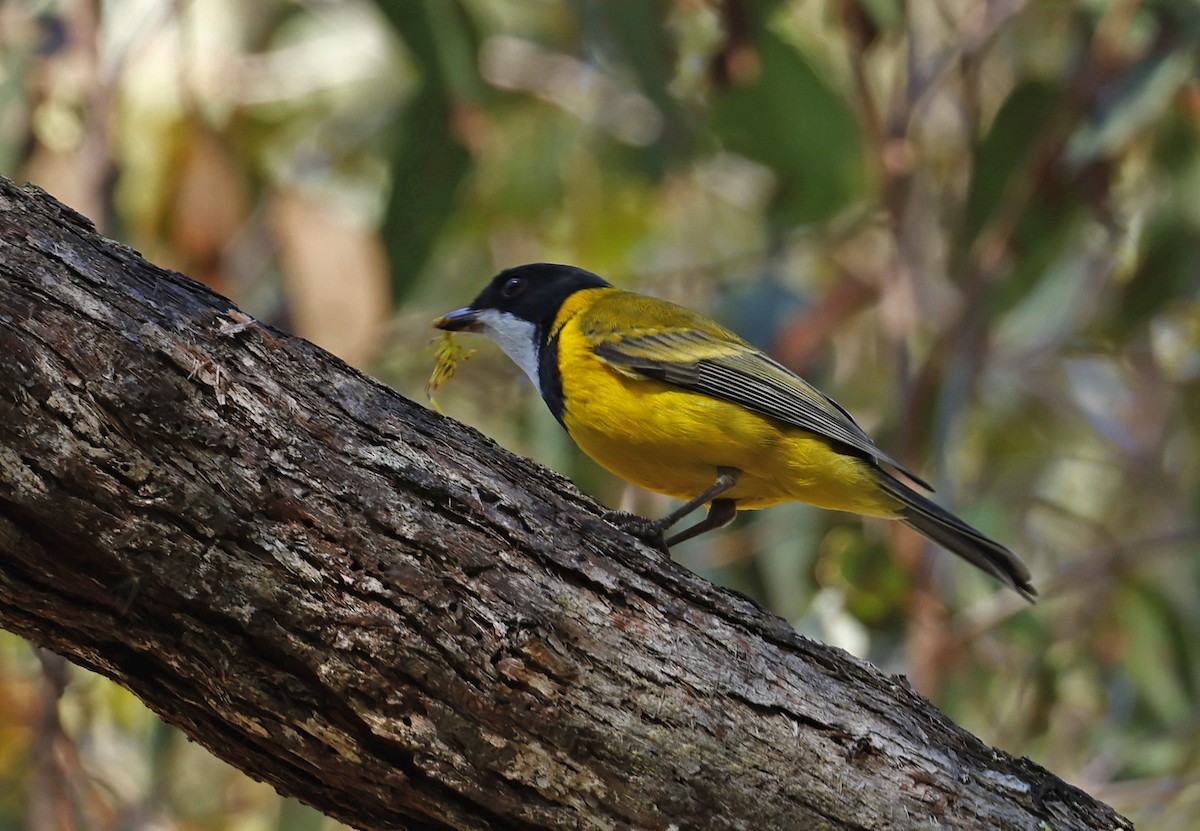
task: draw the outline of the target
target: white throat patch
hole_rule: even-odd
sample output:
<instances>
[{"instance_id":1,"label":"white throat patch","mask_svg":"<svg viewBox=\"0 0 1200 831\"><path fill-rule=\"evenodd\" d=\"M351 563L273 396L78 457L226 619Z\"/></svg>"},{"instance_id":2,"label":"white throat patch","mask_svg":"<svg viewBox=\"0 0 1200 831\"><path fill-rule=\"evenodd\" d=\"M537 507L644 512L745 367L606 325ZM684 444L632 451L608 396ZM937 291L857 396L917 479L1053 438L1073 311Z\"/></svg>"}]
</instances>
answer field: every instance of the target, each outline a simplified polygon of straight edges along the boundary
<instances>
[{"instance_id":1,"label":"white throat patch","mask_svg":"<svg viewBox=\"0 0 1200 831\"><path fill-rule=\"evenodd\" d=\"M538 361L537 330L534 324L509 313L491 309L481 310L478 318L482 326L482 333L495 342L525 373L540 392Z\"/></svg>"}]
</instances>

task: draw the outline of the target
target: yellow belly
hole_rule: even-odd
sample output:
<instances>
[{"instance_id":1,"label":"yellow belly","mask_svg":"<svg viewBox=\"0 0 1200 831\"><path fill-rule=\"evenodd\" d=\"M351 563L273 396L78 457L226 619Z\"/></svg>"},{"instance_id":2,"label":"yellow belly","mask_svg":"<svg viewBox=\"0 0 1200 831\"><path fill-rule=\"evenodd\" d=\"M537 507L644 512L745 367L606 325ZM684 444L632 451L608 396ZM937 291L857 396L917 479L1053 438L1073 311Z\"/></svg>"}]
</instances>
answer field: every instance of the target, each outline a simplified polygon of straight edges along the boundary
<instances>
[{"instance_id":1,"label":"yellow belly","mask_svg":"<svg viewBox=\"0 0 1200 831\"><path fill-rule=\"evenodd\" d=\"M812 433L754 413L739 406L654 381L630 377L601 362L581 340L563 336L559 342L564 400L564 422L573 439L587 454L615 475L649 490L688 500L714 483L721 466L742 471L737 485L722 497L735 500L738 510L757 509L788 501L800 501L826 508L884 517L896 517L898 504L880 490L869 464L837 450L830 442Z\"/></svg>"}]
</instances>

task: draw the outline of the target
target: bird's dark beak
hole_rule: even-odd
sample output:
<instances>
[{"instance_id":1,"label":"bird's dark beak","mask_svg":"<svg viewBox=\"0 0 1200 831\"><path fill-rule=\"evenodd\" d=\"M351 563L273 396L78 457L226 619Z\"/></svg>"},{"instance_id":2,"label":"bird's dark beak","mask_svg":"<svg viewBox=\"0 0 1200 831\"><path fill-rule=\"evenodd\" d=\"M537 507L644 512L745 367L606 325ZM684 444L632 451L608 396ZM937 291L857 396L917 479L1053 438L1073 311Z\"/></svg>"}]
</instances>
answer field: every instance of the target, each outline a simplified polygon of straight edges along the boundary
<instances>
[{"instance_id":1,"label":"bird's dark beak","mask_svg":"<svg viewBox=\"0 0 1200 831\"><path fill-rule=\"evenodd\" d=\"M479 319L479 311L471 308L462 308L450 312L434 321L433 326L439 329L450 331L464 331L477 332L481 330L481 323Z\"/></svg>"}]
</instances>

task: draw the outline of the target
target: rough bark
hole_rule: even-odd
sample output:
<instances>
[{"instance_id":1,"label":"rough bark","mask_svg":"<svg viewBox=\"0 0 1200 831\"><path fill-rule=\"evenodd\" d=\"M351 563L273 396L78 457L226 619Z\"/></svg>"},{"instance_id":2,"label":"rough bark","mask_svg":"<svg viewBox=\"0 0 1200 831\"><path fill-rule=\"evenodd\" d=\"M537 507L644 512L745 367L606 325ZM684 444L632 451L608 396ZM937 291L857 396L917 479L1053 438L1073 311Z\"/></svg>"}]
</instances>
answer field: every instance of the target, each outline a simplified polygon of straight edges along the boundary
<instances>
[{"instance_id":1,"label":"rough bark","mask_svg":"<svg viewBox=\"0 0 1200 831\"><path fill-rule=\"evenodd\" d=\"M128 687L165 719L237 767L345 822L364 829L883 829L887 828L1110 829L1131 827L1121 816L1031 762L995 751L953 724L900 679L798 635L783 621L696 576L598 520L598 507L555 474L508 453L474 431L416 405L308 343L244 319L225 298L182 276L156 268L41 192L0 180L0 624Z\"/></svg>"}]
</instances>

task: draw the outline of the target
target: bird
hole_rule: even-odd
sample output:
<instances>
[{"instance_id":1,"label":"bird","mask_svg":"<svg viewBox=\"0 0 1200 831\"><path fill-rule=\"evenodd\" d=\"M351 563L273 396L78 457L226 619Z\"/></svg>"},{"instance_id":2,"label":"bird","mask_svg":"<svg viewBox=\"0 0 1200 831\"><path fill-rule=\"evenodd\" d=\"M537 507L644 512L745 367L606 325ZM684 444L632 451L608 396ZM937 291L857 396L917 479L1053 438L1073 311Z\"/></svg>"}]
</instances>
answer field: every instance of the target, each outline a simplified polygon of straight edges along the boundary
<instances>
[{"instance_id":1,"label":"bird","mask_svg":"<svg viewBox=\"0 0 1200 831\"><path fill-rule=\"evenodd\" d=\"M738 512L798 501L824 508L899 521L1007 585L1031 603L1037 598L1030 570L1014 552L975 529L901 479L930 492L930 485L878 447L844 408L792 371L724 326L682 305L618 288L592 272L565 264L531 263L499 271L469 305L435 319L434 327L451 332L475 332L487 336L528 376L559 423L586 454L615 475L638 486L685 502L657 521L613 510L603 518L640 538L666 548L730 523ZM705 518L667 538L666 531L703 506L708 508Z\"/></svg>"}]
</instances>

